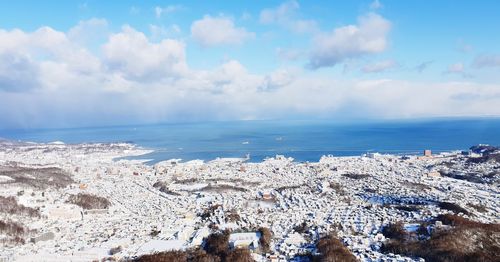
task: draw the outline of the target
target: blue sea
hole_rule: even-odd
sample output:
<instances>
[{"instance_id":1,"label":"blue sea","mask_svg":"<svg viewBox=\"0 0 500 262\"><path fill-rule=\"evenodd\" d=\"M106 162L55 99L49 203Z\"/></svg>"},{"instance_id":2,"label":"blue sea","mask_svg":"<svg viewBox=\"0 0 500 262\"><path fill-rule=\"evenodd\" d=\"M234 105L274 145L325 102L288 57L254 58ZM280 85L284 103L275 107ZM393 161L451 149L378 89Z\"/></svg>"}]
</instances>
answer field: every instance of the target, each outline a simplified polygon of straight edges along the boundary
<instances>
[{"instance_id":1,"label":"blue sea","mask_svg":"<svg viewBox=\"0 0 500 262\"><path fill-rule=\"evenodd\" d=\"M99 142L129 142L156 151L140 158L153 160L149 163L175 158L179 158L185 161L196 159L210 160L220 157L244 157L247 153L251 157L250 161L256 162L279 154L295 158L296 161L318 161L322 155L347 156L356 156L369 152L375 152L397 154L420 154L425 148L437 152L468 149L471 145L482 144L500 145L500 119L494 118L482 119L451 119L408 121L374 121L359 123L337 123L333 121L245 121L166 124L60 129L5 130L0 130L0 137L13 140L44 142L62 141L66 143Z\"/></svg>"}]
</instances>

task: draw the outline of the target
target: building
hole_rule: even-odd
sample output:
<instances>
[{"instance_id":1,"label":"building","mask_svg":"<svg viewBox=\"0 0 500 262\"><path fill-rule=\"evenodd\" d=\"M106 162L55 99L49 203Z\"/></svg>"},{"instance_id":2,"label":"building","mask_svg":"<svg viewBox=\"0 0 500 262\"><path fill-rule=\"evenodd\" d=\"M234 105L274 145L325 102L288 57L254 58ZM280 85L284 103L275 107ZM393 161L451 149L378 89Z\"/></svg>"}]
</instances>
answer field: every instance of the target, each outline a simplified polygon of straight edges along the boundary
<instances>
[{"instance_id":1,"label":"building","mask_svg":"<svg viewBox=\"0 0 500 262\"><path fill-rule=\"evenodd\" d=\"M269 192L264 192L263 195L262 199L263 198L265 200L272 200L273 198L271 193Z\"/></svg>"},{"instance_id":2,"label":"building","mask_svg":"<svg viewBox=\"0 0 500 262\"><path fill-rule=\"evenodd\" d=\"M30 238L30 242L35 243L35 244L42 241L46 241L51 240L55 238L55 234L52 232L47 232L35 237Z\"/></svg>"},{"instance_id":3,"label":"building","mask_svg":"<svg viewBox=\"0 0 500 262\"><path fill-rule=\"evenodd\" d=\"M210 229L206 227L203 227L195 232L192 240L191 243L192 246L197 247L202 245L204 239L209 235L210 235Z\"/></svg>"},{"instance_id":4,"label":"building","mask_svg":"<svg viewBox=\"0 0 500 262\"><path fill-rule=\"evenodd\" d=\"M272 195L272 190L270 189L266 189L262 191L261 194L263 200L273 200L274 198L273 193Z\"/></svg>"},{"instance_id":5,"label":"building","mask_svg":"<svg viewBox=\"0 0 500 262\"><path fill-rule=\"evenodd\" d=\"M440 172L436 171L430 171L429 173L425 174L424 174L423 178L440 178L441 176Z\"/></svg>"},{"instance_id":6,"label":"building","mask_svg":"<svg viewBox=\"0 0 500 262\"><path fill-rule=\"evenodd\" d=\"M374 152L369 152L371 153L366 153L365 155L367 158L376 159L380 157L381 155L380 153Z\"/></svg>"},{"instance_id":7,"label":"building","mask_svg":"<svg viewBox=\"0 0 500 262\"><path fill-rule=\"evenodd\" d=\"M427 157L431 157L432 155L432 151L428 149L424 150L424 156Z\"/></svg>"},{"instance_id":8,"label":"building","mask_svg":"<svg viewBox=\"0 0 500 262\"><path fill-rule=\"evenodd\" d=\"M477 153L471 150L467 151L462 151L462 155L467 156L471 158L477 158L482 157L482 154L481 153Z\"/></svg>"},{"instance_id":9,"label":"building","mask_svg":"<svg viewBox=\"0 0 500 262\"><path fill-rule=\"evenodd\" d=\"M230 234L229 242L232 248L258 248L259 244L259 240L261 236L262 235L258 232L250 232L246 233L234 233Z\"/></svg>"}]
</instances>

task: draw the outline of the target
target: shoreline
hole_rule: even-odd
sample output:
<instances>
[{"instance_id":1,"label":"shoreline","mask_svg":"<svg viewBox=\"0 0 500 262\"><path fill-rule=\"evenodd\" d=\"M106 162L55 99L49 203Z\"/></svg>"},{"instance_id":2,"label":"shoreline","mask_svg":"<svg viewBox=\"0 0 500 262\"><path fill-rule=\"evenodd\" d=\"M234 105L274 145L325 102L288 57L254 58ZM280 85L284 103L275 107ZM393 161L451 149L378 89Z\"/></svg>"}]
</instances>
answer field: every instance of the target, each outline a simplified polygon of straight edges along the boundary
<instances>
[{"instance_id":1,"label":"shoreline","mask_svg":"<svg viewBox=\"0 0 500 262\"><path fill-rule=\"evenodd\" d=\"M251 157L250 162L259 162L267 157L273 157L277 154L295 158L299 162L318 162L322 155L349 156L358 156L365 153L374 152L402 155L419 155L423 149L430 149L436 152L445 152L457 150L467 150L470 145L481 143L500 144L498 133L500 122L493 120L457 120L445 121L439 120L428 122L409 122L401 121L378 123L342 124L330 121L309 122L285 121L249 122L207 123L176 124L87 128L65 130L27 130L22 132L0 133L0 135L15 140L32 141L45 143L58 140L68 143L97 142L129 142L154 151L145 158L152 159L151 164L164 160L181 157L184 161L199 159L210 161L218 157L244 157L249 153Z\"/></svg>"},{"instance_id":2,"label":"shoreline","mask_svg":"<svg viewBox=\"0 0 500 262\"><path fill-rule=\"evenodd\" d=\"M376 154L391 156L409 156L409 157L421 155L425 149L415 150L344 150L290 150L284 153L271 153L263 157L264 158L253 161L251 155L245 151L237 151L242 153L242 156L217 156L213 158L197 158L183 159L174 157L166 159L142 157L159 152L166 152L165 149L157 149L145 147L133 142L93 142L71 143L67 143L60 141L55 141L44 143L16 140L0 139L0 144L5 143L15 145L66 146L105 145L130 145L132 148L140 150L134 154L119 156L115 160L124 160L139 161L145 164L152 166L158 163L166 161L175 160L179 163L183 163L193 161L199 161L208 162L227 159L244 159L246 154L251 156L244 162L253 163L259 163L268 158L273 158L277 156L291 157L295 160L292 156L285 154L287 153L293 155L293 153L302 152L328 152L319 156L317 160L313 161L303 160L299 159L293 163L318 163L322 157L330 156L335 157L357 157L375 153ZM463 149L435 150L434 148L433 152L438 154L455 153L464 151L469 149ZM338 155L339 152L357 152L357 154ZM211 153L208 151L195 151L191 153ZM269 150L258 150L258 152L274 152Z\"/></svg>"},{"instance_id":3,"label":"shoreline","mask_svg":"<svg viewBox=\"0 0 500 262\"><path fill-rule=\"evenodd\" d=\"M278 157L290 158L294 164L303 164L308 163L310 164L319 163L323 157L347 158L358 157L365 157L372 154L379 156L396 157L408 157L413 158L421 156L425 149L417 151L415 150L408 151L394 150L391 151L400 153L386 153L392 150L377 151L371 150L357 150L357 152L365 152L365 153L345 155L323 154L315 161L294 160L296 159L286 154L270 154L262 159L252 160L252 158L248 153L246 158L242 157L222 157L218 156L214 158L208 159L195 158L191 159L173 158L165 159L149 158L147 156L163 150L144 147L132 142L95 142L73 143L67 144L60 141L56 141L45 143L41 143L29 141L15 141L4 139L0 141L0 146L5 143L17 146L25 145L26 146L73 146L73 147L98 145L101 146L129 146L133 151L132 153L124 152L125 153L112 159L116 161L124 160L147 165L152 167L158 164L175 160L176 163L182 164L192 162L198 162L209 163L214 161L227 162L243 162L256 164L264 162L266 159L270 159ZM444 155L455 154L459 154L466 151L463 149L457 149L453 150L433 150L434 154ZM320 150L314 151L308 150L306 151L289 151L292 152L323 152L326 150ZM333 150L328 152L352 152L352 150Z\"/></svg>"}]
</instances>

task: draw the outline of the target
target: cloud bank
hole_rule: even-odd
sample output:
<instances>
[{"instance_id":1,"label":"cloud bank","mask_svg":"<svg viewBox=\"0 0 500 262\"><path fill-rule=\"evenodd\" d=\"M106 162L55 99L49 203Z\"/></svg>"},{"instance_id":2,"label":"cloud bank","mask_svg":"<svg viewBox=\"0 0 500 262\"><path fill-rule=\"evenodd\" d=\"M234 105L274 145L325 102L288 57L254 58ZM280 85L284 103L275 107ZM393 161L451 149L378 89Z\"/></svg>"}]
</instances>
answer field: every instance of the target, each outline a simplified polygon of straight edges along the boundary
<instances>
[{"instance_id":1,"label":"cloud bank","mask_svg":"<svg viewBox=\"0 0 500 262\"><path fill-rule=\"evenodd\" d=\"M115 32L110 31L106 19L94 19L82 21L66 32L56 30L50 27L42 27L30 32L17 29L7 30L0 29L0 128L60 127L71 126L109 125L174 121L264 119L301 117L316 118L341 118L358 117L391 118L445 116L500 115L500 86L496 84L485 84L462 81L423 82L394 79L352 79L321 74L295 66L280 66L264 73L254 73L239 60L227 59L212 68L194 69L187 61L189 55L185 40L170 38L153 39L130 25L125 25ZM311 51L298 50L289 56L308 58L310 67L314 69L332 66L372 54L383 52L387 47L391 22L377 14L370 13L359 18L357 24L338 27L329 32L319 32L313 38ZM256 37L256 34L236 25L232 19L220 16L214 17L207 15L191 24L191 37L204 48L223 45L238 45ZM264 12L259 19L271 23L288 23L289 10L298 8L293 1L284 6ZM389 59L365 65L361 71L375 73L394 68L399 64ZM497 67L497 58L491 55L478 57L473 64L478 67ZM451 73L460 74L464 72L464 64L454 64L447 69Z\"/></svg>"}]
</instances>

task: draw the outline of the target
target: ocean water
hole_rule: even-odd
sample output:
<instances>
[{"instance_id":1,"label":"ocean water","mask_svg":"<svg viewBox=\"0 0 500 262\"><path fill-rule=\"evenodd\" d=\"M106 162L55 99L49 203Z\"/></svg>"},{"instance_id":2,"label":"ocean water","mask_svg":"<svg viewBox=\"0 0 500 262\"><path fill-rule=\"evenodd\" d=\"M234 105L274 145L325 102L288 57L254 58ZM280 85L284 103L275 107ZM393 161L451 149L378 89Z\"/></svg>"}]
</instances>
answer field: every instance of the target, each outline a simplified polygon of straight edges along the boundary
<instances>
[{"instance_id":1,"label":"ocean water","mask_svg":"<svg viewBox=\"0 0 500 262\"><path fill-rule=\"evenodd\" d=\"M253 163L279 154L295 158L296 161L318 161L322 155L355 156L368 152L375 152L397 154L419 154L425 149L430 149L436 152L456 150L464 150L479 143L495 145L500 145L500 119L464 119L460 120L396 121L354 123L337 123L330 121L245 121L147 125L85 128L20 130L0 130L0 137L15 140L42 142L62 141L66 143L97 142L130 142L156 151L139 158L152 159L151 163L178 157L184 161L195 159L211 160L220 157L244 157L249 154Z\"/></svg>"}]
</instances>

